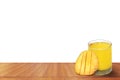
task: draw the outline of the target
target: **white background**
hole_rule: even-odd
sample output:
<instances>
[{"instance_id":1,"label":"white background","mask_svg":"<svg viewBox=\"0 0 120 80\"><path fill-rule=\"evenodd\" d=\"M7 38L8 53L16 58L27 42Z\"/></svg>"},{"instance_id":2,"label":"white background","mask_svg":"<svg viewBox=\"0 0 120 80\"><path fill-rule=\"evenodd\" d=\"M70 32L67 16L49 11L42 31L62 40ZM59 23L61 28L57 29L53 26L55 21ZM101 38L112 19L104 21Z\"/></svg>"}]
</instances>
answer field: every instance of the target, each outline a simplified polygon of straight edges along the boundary
<instances>
[{"instance_id":1,"label":"white background","mask_svg":"<svg viewBox=\"0 0 120 80\"><path fill-rule=\"evenodd\" d=\"M88 41L96 39L103 39L111 41L113 45L112 44L113 50L113 62L120 62L120 28L119 30L120 24L120 1L118 0L0 0L0 62L75 62L76 58L77 58L81 51L86 50L88 47Z\"/></svg>"}]
</instances>

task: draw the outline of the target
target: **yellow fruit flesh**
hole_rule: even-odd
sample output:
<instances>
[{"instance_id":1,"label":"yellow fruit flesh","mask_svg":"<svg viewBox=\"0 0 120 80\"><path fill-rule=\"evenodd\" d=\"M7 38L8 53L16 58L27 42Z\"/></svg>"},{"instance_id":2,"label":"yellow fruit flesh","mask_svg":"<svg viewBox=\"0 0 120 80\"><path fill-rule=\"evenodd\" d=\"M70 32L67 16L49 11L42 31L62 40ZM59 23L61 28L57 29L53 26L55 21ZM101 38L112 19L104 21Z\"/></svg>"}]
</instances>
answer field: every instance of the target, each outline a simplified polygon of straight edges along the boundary
<instances>
[{"instance_id":1,"label":"yellow fruit flesh","mask_svg":"<svg viewBox=\"0 0 120 80\"><path fill-rule=\"evenodd\" d=\"M86 76L89 72L90 75L90 71L91 61L91 52L88 52L86 58L86 66L87 66L85 70L85 71Z\"/></svg>"},{"instance_id":2,"label":"yellow fruit flesh","mask_svg":"<svg viewBox=\"0 0 120 80\"><path fill-rule=\"evenodd\" d=\"M84 52L83 54L82 61L81 65L82 64L81 66L80 73L82 75L84 75L86 64L85 65L86 61L86 52Z\"/></svg>"},{"instance_id":3,"label":"yellow fruit flesh","mask_svg":"<svg viewBox=\"0 0 120 80\"><path fill-rule=\"evenodd\" d=\"M95 52L94 55L92 52L91 57L92 55L91 59L91 63L89 64L91 64L90 69L90 74L92 74L98 69L98 60L96 54L95 56ZM96 62L97 64L95 64Z\"/></svg>"},{"instance_id":4,"label":"yellow fruit flesh","mask_svg":"<svg viewBox=\"0 0 120 80\"><path fill-rule=\"evenodd\" d=\"M110 57L112 57L110 44L105 42L95 42L97 43L93 43L89 45L89 50L93 51L97 56L98 58L99 63L98 70L106 70L110 68L112 64L111 65L112 61L112 58Z\"/></svg>"},{"instance_id":5,"label":"yellow fruit flesh","mask_svg":"<svg viewBox=\"0 0 120 80\"><path fill-rule=\"evenodd\" d=\"M75 72L78 74L80 74L80 72L82 61L83 54L80 54L76 62L75 67Z\"/></svg>"},{"instance_id":6,"label":"yellow fruit flesh","mask_svg":"<svg viewBox=\"0 0 120 80\"><path fill-rule=\"evenodd\" d=\"M97 56L95 54L90 51L83 51L77 59L75 66L75 71L77 74L84 75L90 75L94 73L97 69L98 67L98 63Z\"/></svg>"}]
</instances>

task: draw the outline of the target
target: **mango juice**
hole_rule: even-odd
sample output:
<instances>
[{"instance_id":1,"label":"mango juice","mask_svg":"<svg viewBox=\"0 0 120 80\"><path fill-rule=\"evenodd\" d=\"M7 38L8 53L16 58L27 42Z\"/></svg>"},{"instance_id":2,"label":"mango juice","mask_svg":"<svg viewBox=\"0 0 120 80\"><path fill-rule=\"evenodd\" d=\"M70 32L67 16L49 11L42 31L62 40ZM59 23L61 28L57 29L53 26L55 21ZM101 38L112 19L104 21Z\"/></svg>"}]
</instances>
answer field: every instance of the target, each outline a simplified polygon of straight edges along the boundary
<instances>
[{"instance_id":1,"label":"mango juice","mask_svg":"<svg viewBox=\"0 0 120 80\"><path fill-rule=\"evenodd\" d=\"M102 71L103 69L103 71L106 70L110 69L112 66L112 50L111 45L113 45L109 42L91 42L90 44L89 42L89 45L88 49L92 51L96 54L98 58L98 62L99 66L98 65L98 70Z\"/></svg>"}]
</instances>

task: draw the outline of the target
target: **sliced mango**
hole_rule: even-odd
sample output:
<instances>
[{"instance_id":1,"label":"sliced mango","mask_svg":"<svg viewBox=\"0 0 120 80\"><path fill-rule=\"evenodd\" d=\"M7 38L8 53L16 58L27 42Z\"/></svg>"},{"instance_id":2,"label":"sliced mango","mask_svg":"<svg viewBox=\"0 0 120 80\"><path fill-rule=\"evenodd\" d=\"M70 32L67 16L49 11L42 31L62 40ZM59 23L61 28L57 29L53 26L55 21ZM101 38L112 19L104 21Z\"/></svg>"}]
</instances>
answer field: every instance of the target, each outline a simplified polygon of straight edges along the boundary
<instances>
[{"instance_id":1,"label":"sliced mango","mask_svg":"<svg viewBox=\"0 0 120 80\"><path fill-rule=\"evenodd\" d=\"M91 51L88 51L86 50L82 52L81 53L77 59L75 65L75 71L77 74L84 75L91 75L95 73L98 68L98 59L96 55L96 54Z\"/></svg>"}]
</instances>

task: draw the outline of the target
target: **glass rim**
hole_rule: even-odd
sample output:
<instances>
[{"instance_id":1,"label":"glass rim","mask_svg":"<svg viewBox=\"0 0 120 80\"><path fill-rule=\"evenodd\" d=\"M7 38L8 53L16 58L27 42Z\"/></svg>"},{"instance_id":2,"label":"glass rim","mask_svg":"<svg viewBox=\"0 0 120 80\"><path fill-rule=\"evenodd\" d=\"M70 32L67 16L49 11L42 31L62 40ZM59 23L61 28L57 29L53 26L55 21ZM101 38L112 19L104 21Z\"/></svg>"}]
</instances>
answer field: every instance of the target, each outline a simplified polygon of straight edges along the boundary
<instances>
[{"instance_id":1,"label":"glass rim","mask_svg":"<svg viewBox=\"0 0 120 80\"><path fill-rule=\"evenodd\" d=\"M112 45L111 41L102 39L95 39L97 40L92 40L88 42L88 47L91 49L96 50L104 50L112 46ZM91 48L89 47L92 43L96 43L94 42L104 42L109 44L109 46L104 48Z\"/></svg>"}]
</instances>

